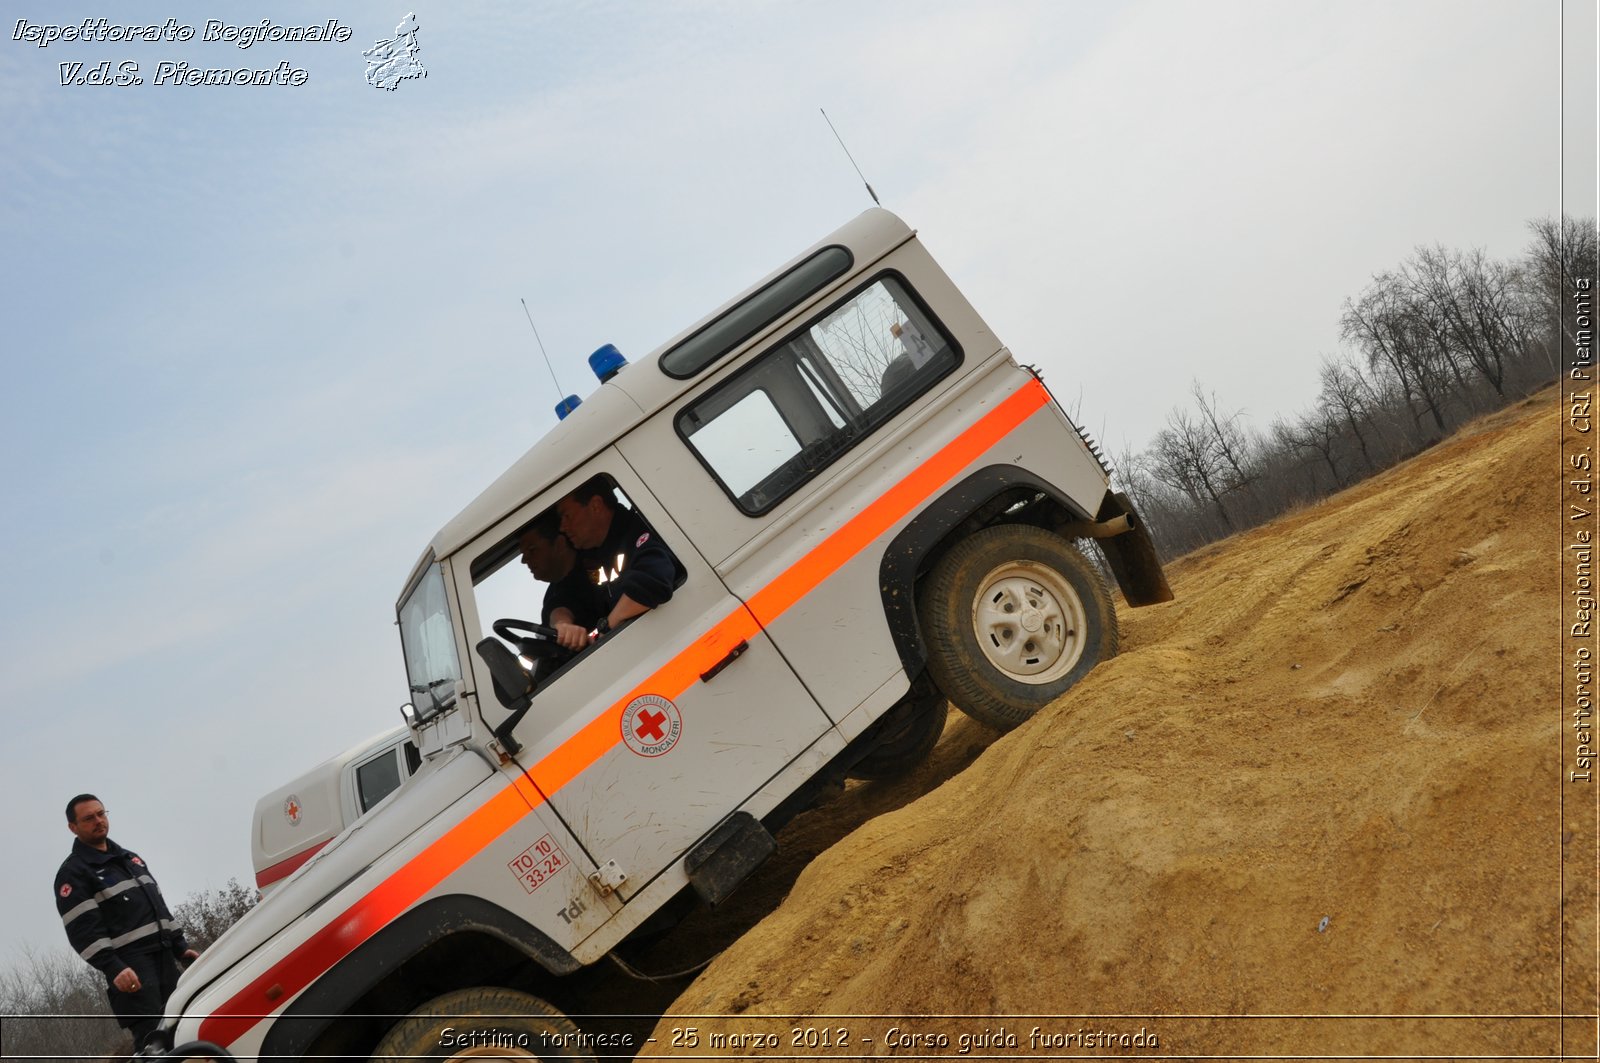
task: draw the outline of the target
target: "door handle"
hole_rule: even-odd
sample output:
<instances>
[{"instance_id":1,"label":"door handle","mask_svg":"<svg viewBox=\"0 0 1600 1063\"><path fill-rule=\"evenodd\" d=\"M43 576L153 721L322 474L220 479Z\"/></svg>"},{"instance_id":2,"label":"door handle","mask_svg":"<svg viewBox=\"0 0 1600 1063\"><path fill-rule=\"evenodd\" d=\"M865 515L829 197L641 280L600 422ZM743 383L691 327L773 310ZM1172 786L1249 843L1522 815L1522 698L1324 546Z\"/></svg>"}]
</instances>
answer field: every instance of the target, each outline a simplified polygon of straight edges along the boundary
<instances>
[{"instance_id":1,"label":"door handle","mask_svg":"<svg viewBox=\"0 0 1600 1063\"><path fill-rule=\"evenodd\" d=\"M748 640L742 640L731 649L726 655L708 670L700 675L701 682L709 682L735 660L749 650Z\"/></svg>"}]
</instances>

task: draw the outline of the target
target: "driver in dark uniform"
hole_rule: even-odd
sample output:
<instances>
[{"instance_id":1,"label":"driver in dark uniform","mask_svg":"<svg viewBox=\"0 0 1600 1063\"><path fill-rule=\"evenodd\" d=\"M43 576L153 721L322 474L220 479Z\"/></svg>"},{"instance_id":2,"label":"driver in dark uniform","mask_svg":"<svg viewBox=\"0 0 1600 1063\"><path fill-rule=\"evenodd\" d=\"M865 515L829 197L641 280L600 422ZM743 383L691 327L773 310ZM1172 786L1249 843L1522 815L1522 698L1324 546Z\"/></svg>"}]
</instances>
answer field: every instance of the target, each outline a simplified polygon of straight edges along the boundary
<instances>
[{"instance_id":1,"label":"driver in dark uniform","mask_svg":"<svg viewBox=\"0 0 1600 1063\"><path fill-rule=\"evenodd\" d=\"M541 611L541 623L557 632L556 640L564 649L575 652L589 645L588 633L605 613L606 605L603 593L595 584L591 574L578 564L578 556L572 544L560 531L558 514L553 510L540 514L518 539L522 560L536 579L548 584Z\"/></svg>"},{"instance_id":2,"label":"driver in dark uniform","mask_svg":"<svg viewBox=\"0 0 1600 1063\"><path fill-rule=\"evenodd\" d=\"M578 552L578 565L584 569L597 572L605 602L604 615L596 622L596 635L602 635L623 622L668 602L687 570L649 528L637 513L618 504L609 479L599 474L586 481L556 504L561 530Z\"/></svg>"}]
</instances>

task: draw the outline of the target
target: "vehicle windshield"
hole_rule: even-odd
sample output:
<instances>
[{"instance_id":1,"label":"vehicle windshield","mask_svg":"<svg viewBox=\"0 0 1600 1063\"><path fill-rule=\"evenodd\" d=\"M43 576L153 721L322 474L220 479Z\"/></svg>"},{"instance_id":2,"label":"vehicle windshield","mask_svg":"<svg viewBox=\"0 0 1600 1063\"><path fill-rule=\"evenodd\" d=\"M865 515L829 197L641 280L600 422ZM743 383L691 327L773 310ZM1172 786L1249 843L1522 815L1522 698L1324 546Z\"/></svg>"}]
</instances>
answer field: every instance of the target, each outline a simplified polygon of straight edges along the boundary
<instances>
[{"instance_id":1,"label":"vehicle windshield","mask_svg":"<svg viewBox=\"0 0 1600 1063\"><path fill-rule=\"evenodd\" d=\"M447 708L453 703L457 683L462 677L447 600L442 564L434 563L399 607L398 613L400 632L412 698L419 717L425 719Z\"/></svg>"}]
</instances>

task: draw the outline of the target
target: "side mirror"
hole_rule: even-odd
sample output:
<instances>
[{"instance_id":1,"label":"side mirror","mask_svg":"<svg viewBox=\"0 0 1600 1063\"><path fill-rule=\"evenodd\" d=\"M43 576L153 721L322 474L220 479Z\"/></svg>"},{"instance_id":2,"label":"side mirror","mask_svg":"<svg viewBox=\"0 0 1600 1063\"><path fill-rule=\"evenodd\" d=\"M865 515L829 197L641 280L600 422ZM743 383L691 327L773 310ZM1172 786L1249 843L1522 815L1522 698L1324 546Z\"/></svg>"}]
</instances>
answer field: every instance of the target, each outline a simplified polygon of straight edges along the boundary
<instances>
[{"instance_id":1,"label":"side mirror","mask_svg":"<svg viewBox=\"0 0 1600 1063\"><path fill-rule=\"evenodd\" d=\"M521 666L516 657L498 638L486 637L476 645L475 649L490 671L496 696L503 707L514 713L524 712L530 706L534 685L531 675Z\"/></svg>"}]
</instances>

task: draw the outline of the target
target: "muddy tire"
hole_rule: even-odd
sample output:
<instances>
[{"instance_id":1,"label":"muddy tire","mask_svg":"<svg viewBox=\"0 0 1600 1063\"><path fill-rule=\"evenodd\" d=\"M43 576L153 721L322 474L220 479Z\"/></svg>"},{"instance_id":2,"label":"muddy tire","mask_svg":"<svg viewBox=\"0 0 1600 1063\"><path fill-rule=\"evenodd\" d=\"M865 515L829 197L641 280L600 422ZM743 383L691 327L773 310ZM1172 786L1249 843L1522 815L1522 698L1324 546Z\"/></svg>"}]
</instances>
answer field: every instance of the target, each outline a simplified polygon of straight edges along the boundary
<instances>
[{"instance_id":1,"label":"muddy tire","mask_svg":"<svg viewBox=\"0 0 1600 1063\"><path fill-rule=\"evenodd\" d=\"M1086 675L1097 663L1117 653L1115 610L1101 576L1075 547L1057 535L1031 525L998 525L975 532L944 555L918 587L918 615L928 656L928 671L942 692L964 713L1003 732L1020 725Z\"/></svg>"},{"instance_id":2,"label":"muddy tire","mask_svg":"<svg viewBox=\"0 0 1600 1063\"><path fill-rule=\"evenodd\" d=\"M403 1063L415 1060L458 1060L492 1058L595 1061L579 1040L579 1030L565 1015L543 1001L523 993L496 987L484 987L454 991L430 1000L390 1029L370 1056L374 1063Z\"/></svg>"},{"instance_id":3,"label":"muddy tire","mask_svg":"<svg viewBox=\"0 0 1600 1063\"><path fill-rule=\"evenodd\" d=\"M915 687L908 695L889 710L874 725L878 744L850 768L847 777L865 780L892 780L908 774L928 758L938 741L948 718L948 703L942 693L926 683L926 690Z\"/></svg>"}]
</instances>

